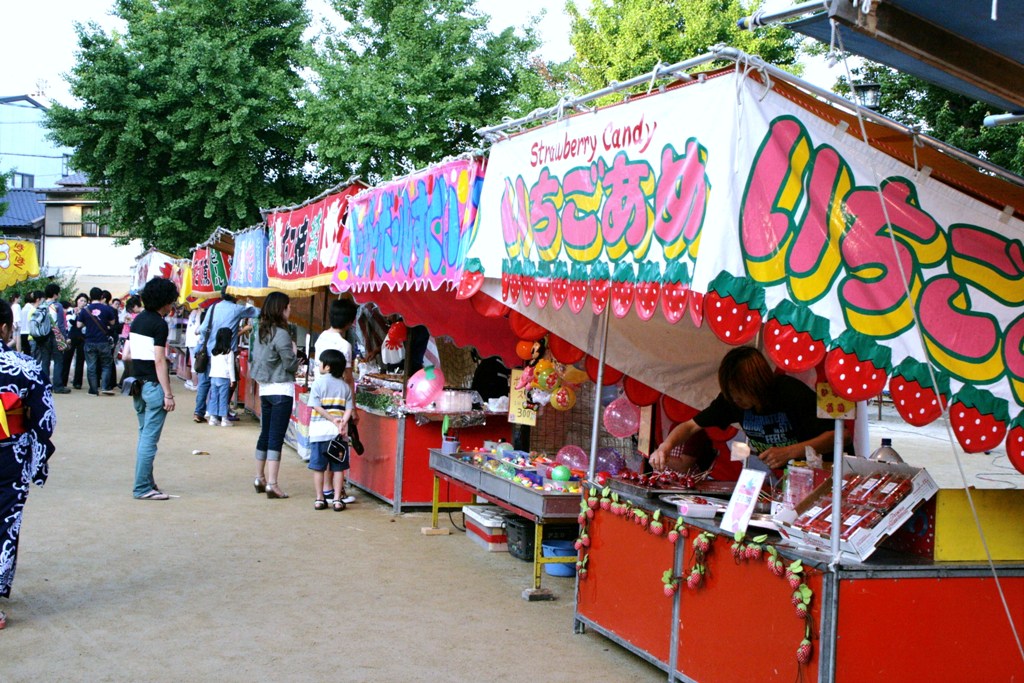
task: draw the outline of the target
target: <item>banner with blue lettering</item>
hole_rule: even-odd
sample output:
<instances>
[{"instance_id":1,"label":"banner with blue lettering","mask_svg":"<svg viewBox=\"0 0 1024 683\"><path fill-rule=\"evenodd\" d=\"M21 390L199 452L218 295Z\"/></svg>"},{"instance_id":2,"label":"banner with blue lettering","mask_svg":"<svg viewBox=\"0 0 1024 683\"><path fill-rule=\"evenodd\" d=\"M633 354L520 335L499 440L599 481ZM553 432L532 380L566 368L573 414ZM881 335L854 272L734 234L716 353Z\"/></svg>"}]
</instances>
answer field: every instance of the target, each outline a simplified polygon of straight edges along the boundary
<instances>
[{"instance_id":1,"label":"banner with blue lettering","mask_svg":"<svg viewBox=\"0 0 1024 683\"><path fill-rule=\"evenodd\" d=\"M458 283L467 250L472 240L480 185L483 174L483 162L479 159L456 159L364 192L351 199L346 227L350 253L341 256L331 284L335 291L425 288L433 290Z\"/></svg>"},{"instance_id":2,"label":"banner with blue lettering","mask_svg":"<svg viewBox=\"0 0 1024 683\"><path fill-rule=\"evenodd\" d=\"M266 267L267 253L267 235L264 227L260 226L234 234L235 249L233 263L229 278L229 290L234 294L246 296L264 296L267 292L268 284Z\"/></svg>"}]
</instances>

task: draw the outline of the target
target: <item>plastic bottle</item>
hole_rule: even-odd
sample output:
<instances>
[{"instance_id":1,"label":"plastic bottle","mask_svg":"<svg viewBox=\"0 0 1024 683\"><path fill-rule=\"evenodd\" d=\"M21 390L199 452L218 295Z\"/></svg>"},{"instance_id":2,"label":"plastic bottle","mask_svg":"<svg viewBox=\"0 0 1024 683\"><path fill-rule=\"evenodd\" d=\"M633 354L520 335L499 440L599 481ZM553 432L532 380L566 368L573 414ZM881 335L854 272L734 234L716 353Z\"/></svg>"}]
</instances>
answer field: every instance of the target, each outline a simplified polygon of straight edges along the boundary
<instances>
[{"instance_id":1,"label":"plastic bottle","mask_svg":"<svg viewBox=\"0 0 1024 683\"><path fill-rule=\"evenodd\" d=\"M868 458L874 461L892 464L901 464L904 462L900 455L892 448L892 442L890 438L883 438L881 442L881 446L874 451Z\"/></svg>"}]
</instances>

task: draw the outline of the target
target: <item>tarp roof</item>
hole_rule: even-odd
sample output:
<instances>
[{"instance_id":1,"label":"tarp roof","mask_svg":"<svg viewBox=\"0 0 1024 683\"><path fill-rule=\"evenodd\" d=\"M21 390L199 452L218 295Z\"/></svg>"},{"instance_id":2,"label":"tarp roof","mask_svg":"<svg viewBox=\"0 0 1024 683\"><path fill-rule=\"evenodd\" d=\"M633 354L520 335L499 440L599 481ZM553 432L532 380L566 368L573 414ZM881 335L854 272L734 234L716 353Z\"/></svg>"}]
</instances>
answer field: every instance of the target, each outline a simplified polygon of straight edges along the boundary
<instances>
[{"instance_id":1,"label":"tarp roof","mask_svg":"<svg viewBox=\"0 0 1024 683\"><path fill-rule=\"evenodd\" d=\"M831 18L839 23L842 47L848 51L908 73L957 93L985 102L999 109L1015 113L1024 112L1024 43L1019 36L1024 17L1024 2L999 3L995 12L991 0L876 0L865 15L849 0L829 0L829 11L786 24L790 29L829 44L832 37Z\"/></svg>"}]
</instances>

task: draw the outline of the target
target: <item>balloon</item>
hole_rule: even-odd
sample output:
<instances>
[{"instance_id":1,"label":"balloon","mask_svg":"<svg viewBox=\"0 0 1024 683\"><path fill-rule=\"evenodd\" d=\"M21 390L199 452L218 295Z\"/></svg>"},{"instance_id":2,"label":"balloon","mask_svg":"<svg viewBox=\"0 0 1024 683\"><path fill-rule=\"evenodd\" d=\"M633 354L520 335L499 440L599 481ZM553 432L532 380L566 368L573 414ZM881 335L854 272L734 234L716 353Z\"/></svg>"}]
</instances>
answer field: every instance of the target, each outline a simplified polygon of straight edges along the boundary
<instances>
[{"instance_id":1,"label":"balloon","mask_svg":"<svg viewBox=\"0 0 1024 683\"><path fill-rule=\"evenodd\" d=\"M577 362L583 358L585 354L583 351L555 334L551 333L548 338L548 346L555 359L566 364L571 364Z\"/></svg>"},{"instance_id":2,"label":"balloon","mask_svg":"<svg viewBox=\"0 0 1024 683\"><path fill-rule=\"evenodd\" d=\"M518 340L515 351L517 357L524 361L528 361L532 359L534 341L528 340Z\"/></svg>"},{"instance_id":3,"label":"balloon","mask_svg":"<svg viewBox=\"0 0 1024 683\"><path fill-rule=\"evenodd\" d=\"M562 385L552 393L551 404L555 409L565 411L573 408L577 399L575 391L566 385Z\"/></svg>"},{"instance_id":4,"label":"balloon","mask_svg":"<svg viewBox=\"0 0 1024 683\"><path fill-rule=\"evenodd\" d=\"M572 475L570 468L563 465L559 465L551 469L550 478L555 481L569 481Z\"/></svg>"},{"instance_id":5,"label":"balloon","mask_svg":"<svg viewBox=\"0 0 1024 683\"><path fill-rule=\"evenodd\" d=\"M565 445L556 454L555 462L565 466L571 469L587 469L589 465L589 458L587 453L578 445Z\"/></svg>"},{"instance_id":6,"label":"balloon","mask_svg":"<svg viewBox=\"0 0 1024 683\"><path fill-rule=\"evenodd\" d=\"M537 374L537 379L538 387L546 391L555 392L561 385L561 378L557 371L553 369L549 370L545 370Z\"/></svg>"},{"instance_id":7,"label":"balloon","mask_svg":"<svg viewBox=\"0 0 1024 683\"><path fill-rule=\"evenodd\" d=\"M553 363L549 360L545 358L541 358L534 366L536 374L540 374L547 371L553 371L554 367Z\"/></svg>"},{"instance_id":8,"label":"balloon","mask_svg":"<svg viewBox=\"0 0 1024 683\"><path fill-rule=\"evenodd\" d=\"M514 334L519 338L534 341L538 340L547 334L547 330L517 311L511 310L509 314L509 320L510 326Z\"/></svg>"},{"instance_id":9,"label":"balloon","mask_svg":"<svg viewBox=\"0 0 1024 683\"><path fill-rule=\"evenodd\" d=\"M600 447L596 453L596 470L606 472L611 475L614 476L626 467L625 458L615 448L609 447Z\"/></svg>"},{"instance_id":10,"label":"balloon","mask_svg":"<svg viewBox=\"0 0 1024 683\"><path fill-rule=\"evenodd\" d=\"M579 384L585 381L589 381L589 378L586 372L570 365L566 367L562 374L563 381L572 384Z\"/></svg>"},{"instance_id":11,"label":"balloon","mask_svg":"<svg viewBox=\"0 0 1024 683\"><path fill-rule=\"evenodd\" d=\"M603 420L606 431L616 438L627 438L638 432L640 420L640 411L627 397L622 396L608 404L604 411Z\"/></svg>"},{"instance_id":12,"label":"balloon","mask_svg":"<svg viewBox=\"0 0 1024 683\"><path fill-rule=\"evenodd\" d=\"M406 407L414 409L423 409L438 399L443 391L445 380L444 376L440 369L429 365L415 373L408 379L406 397Z\"/></svg>"},{"instance_id":13,"label":"balloon","mask_svg":"<svg viewBox=\"0 0 1024 683\"><path fill-rule=\"evenodd\" d=\"M661 401L662 407L667 417L673 422L678 423L682 423L687 421L694 417L699 411L692 407L667 395L663 395Z\"/></svg>"},{"instance_id":14,"label":"balloon","mask_svg":"<svg viewBox=\"0 0 1024 683\"><path fill-rule=\"evenodd\" d=\"M623 383L624 390L629 400L640 407L652 405L659 399L660 392L631 377L626 377Z\"/></svg>"},{"instance_id":15,"label":"balloon","mask_svg":"<svg viewBox=\"0 0 1024 683\"><path fill-rule=\"evenodd\" d=\"M617 383L623 376L622 372L606 364L604 368L603 380L602 385L608 385ZM591 381L597 382L597 376L598 358L591 356L587 356L585 363L586 370Z\"/></svg>"}]
</instances>

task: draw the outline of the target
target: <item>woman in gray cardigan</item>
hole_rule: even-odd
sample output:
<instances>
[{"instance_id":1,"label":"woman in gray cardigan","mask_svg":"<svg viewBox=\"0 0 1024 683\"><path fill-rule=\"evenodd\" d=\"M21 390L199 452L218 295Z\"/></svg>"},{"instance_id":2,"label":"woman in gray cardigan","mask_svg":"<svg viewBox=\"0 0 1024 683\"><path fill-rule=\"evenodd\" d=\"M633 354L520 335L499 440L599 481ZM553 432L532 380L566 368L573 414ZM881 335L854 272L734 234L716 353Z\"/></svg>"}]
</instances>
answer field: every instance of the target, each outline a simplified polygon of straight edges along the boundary
<instances>
[{"instance_id":1,"label":"woman in gray cardigan","mask_svg":"<svg viewBox=\"0 0 1024 683\"><path fill-rule=\"evenodd\" d=\"M257 493L265 493L271 499L289 497L277 486L282 445L292 412L295 374L299 363L296 352L296 346L290 335L288 324L290 301L288 296L280 292L273 292L266 297L259 318L258 333L253 341L250 375L258 383L261 403L261 430L255 450L256 468L255 489Z\"/></svg>"}]
</instances>

